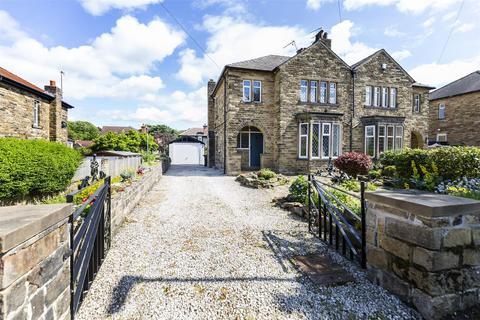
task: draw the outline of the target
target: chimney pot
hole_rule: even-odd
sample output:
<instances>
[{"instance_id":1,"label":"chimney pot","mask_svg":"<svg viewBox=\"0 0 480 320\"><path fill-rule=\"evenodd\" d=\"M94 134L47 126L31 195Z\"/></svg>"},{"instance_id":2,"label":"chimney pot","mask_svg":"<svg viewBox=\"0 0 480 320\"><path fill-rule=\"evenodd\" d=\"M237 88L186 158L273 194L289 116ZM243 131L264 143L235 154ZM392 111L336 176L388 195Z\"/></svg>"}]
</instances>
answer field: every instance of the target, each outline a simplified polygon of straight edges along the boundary
<instances>
[{"instance_id":1,"label":"chimney pot","mask_svg":"<svg viewBox=\"0 0 480 320\"><path fill-rule=\"evenodd\" d=\"M50 86L52 87L56 87L56 81L54 80L50 80Z\"/></svg>"}]
</instances>

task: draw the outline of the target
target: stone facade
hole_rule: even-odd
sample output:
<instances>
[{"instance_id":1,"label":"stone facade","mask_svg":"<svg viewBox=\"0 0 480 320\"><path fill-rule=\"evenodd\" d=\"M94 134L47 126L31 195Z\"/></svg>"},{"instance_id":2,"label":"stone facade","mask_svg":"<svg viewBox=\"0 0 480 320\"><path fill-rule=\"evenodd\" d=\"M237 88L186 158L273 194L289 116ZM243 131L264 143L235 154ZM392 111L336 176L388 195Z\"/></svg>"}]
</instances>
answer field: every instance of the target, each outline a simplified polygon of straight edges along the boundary
<instances>
[{"instance_id":1,"label":"stone facade","mask_svg":"<svg viewBox=\"0 0 480 320\"><path fill-rule=\"evenodd\" d=\"M419 310L425 319L440 319L455 312L471 308L480 305L480 202L468 199L417 192L404 191L402 192L379 192L366 194L367 204L367 264L369 278L375 283L379 284Z\"/></svg>"},{"instance_id":2,"label":"stone facade","mask_svg":"<svg viewBox=\"0 0 480 320\"><path fill-rule=\"evenodd\" d=\"M429 136L429 141L437 141L437 134L446 134L446 142L450 145L480 146L480 136L477 131L480 125L480 92L474 92L430 101L431 108L429 114L430 125ZM445 104L445 119L439 119L438 109L440 104Z\"/></svg>"},{"instance_id":3,"label":"stone facade","mask_svg":"<svg viewBox=\"0 0 480 320\"><path fill-rule=\"evenodd\" d=\"M46 86L45 89L51 95L40 93L36 94L31 90L26 90L11 84L0 81L0 113L3 115L0 118L0 137L18 137L24 139L36 139L38 138L67 143L67 132L68 108L62 101L62 97L61 90L52 82L50 86ZM34 125L34 106L36 100L39 104L38 125Z\"/></svg>"},{"instance_id":4,"label":"stone facade","mask_svg":"<svg viewBox=\"0 0 480 320\"><path fill-rule=\"evenodd\" d=\"M319 123L330 125L330 129L339 126L339 153L350 151L365 151L364 125L397 124L402 127L402 147L422 147L428 131L428 87L418 86L414 81L384 50L380 50L357 65L350 67L330 49L330 40L319 37L310 47L300 50L295 56L280 64L271 71L264 71L252 68L226 67L217 85L211 80L208 85L208 117L211 143L209 158L209 165L223 170L228 174L237 174L242 171L257 169L250 165L250 148L238 148L239 133L244 128L253 127L263 134L263 150L260 156L260 167L267 167L282 173L303 173L325 167L330 156L335 157L331 150L327 150L328 156L318 156L308 161L308 156L301 157L299 139L300 123L308 123L310 132ZM300 80L317 81L319 92L320 82L332 83L336 84L336 101L332 103L308 102L300 102ZM397 108L366 107L364 102L365 86L393 87L397 89ZM261 102L243 102L243 84L243 80L261 81ZM419 93L423 97L420 112L413 112L413 93ZM330 146L325 148L333 148L333 142L329 142ZM412 135L417 142L412 144ZM378 136L375 143L378 149ZM311 133L307 139L312 139Z\"/></svg>"}]
</instances>

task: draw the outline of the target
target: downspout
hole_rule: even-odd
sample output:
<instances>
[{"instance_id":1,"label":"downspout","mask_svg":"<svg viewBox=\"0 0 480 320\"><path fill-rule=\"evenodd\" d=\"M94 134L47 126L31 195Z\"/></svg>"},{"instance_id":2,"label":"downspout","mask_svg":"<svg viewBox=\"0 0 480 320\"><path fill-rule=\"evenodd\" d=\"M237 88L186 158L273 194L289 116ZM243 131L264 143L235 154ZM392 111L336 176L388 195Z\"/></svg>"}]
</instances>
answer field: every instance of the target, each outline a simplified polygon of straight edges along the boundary
<instances>
[{"instance_id":1,"label":"downspout","mask_svg":"<svg viewBox=\"0 0 480 320\"><path fill-rule=\"evenodd\" d=\"M349 151L352 152L353 150L353 119L355 116L355 79L356 71L353 69L351 69L352 79L352 97L351 116L350 120L349 145Z\"/></svg>"},{"instance_id":2,"label":"downspout","mask_svg":"<svg viewBox=\"0 0 480 320\"><path fill-rule=\"evenodd\" d=\"M224 153L224 166L223 164L224 170L224 174L228 173L227 172L226 168L227 160L227 133L226 135L227 125L226 119L227 113L226 108L227 102L226 104L227 99L227 95L226 97L227 91L227 80L225 72L224 74L224 149L223 147Z\"/></svg>"}]
</instances>

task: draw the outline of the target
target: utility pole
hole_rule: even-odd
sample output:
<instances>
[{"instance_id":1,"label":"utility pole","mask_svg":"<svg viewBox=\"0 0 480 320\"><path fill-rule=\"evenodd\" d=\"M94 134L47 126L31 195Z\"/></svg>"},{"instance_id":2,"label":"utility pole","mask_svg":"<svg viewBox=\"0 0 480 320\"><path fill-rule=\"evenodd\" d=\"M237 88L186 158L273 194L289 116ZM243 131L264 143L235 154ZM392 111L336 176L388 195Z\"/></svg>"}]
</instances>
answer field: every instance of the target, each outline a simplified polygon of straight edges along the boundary
<instances>
[{"instance_id":1,"label":"utility pole","mask_svg":"<svg viewBox=\"0 0 480 320\"><path fill-rule=\"evenodd\" d=\"M62 71L60 71L60 83L62 95L63 95L63 78L64 72Z\"/></svg>"}]
</instances>

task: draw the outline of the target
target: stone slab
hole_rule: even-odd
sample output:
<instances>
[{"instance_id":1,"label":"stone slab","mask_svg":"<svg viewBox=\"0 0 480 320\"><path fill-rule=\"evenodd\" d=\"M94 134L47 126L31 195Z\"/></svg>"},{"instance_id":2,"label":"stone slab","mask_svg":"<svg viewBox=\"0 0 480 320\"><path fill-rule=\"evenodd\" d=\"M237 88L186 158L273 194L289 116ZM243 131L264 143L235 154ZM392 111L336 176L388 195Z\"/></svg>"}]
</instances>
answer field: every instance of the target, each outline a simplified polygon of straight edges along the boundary
<instances>
[{"instance_id":1,"label":"stone slab","mask_svg":"<svg viewBox=\"0 0 480 320\"><path fill-rule=\"evenodd\" d=\"M0 254L4 253L20 244L46 229L69 216L73 210L73 204L53 204L51 205L34 205L14 206L0 207Z\"/></svg>"},{"instance_id":2,"label":"stone slab","mask_svg":"<svg viewBox=\"0 0 480 320\"><path fill-rule=\"evenodd\" d=\"M480 214L480 201L470 199L431 193L414 190L395 190L391 191L384 190L373 192L366 192L366 200L371 202L378 203L392 207L400 208L405 211L414 213L416 215L421 215L429 217L439 217L454 216L475 213Z\"/></svg>"},{"instance_id":3,"label":"stone slab","mask_svg":"<svg viewBox=\"0 0 480 320\"><path fill-rule=\"evenodd\" d=\"M323 256L316 254L308 254L310 255L296 256L293 257L293 262L298 266L301 271L309 277L314 284L321 286L336 286L345 284L350 282L354 282L353 276L346 271L339 265L335 263L327 256Z\"/></svg>"}]
</instances>

